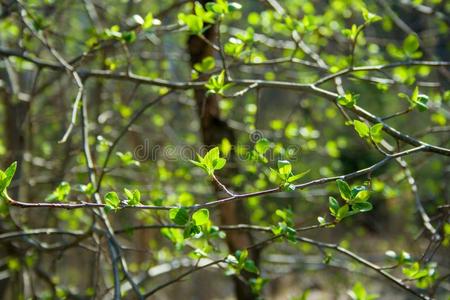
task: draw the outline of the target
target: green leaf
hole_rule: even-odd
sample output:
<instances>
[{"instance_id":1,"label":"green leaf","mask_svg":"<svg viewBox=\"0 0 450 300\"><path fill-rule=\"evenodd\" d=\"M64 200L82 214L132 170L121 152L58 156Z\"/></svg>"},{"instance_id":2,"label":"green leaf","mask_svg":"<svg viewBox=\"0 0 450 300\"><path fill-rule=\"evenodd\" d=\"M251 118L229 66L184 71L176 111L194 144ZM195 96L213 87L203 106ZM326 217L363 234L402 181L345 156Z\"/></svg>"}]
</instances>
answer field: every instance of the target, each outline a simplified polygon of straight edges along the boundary
<instances>
[{"instance_id":1,"label":"green leaf","mask_svg":"<svg viewBox=\"0 0 450 300\"><path fill-rule=\"evenodd\" d=\"M412 95L411 96L411 100L414 102L416 102L419 94L419 88L420 87L416 86L413 91Z\"/></svg>"},{"instance_id":2,"label":"green leaf","mask_svg":"<svg viewBox=\"0 0 450 300\"><path fill-rule=\"evenodd\" d=\"M177 249L181 249L184 244L184 237L181 231L182 230L170 228L164 228L162 229L161 230L161 234L165 237L167 238L174 243Z\"/></svg>"},{"instance_id":3,"label":"green leaf","mask_svg":"<svg viewBox=\"0 0 450 300\"><path fill-rule=\"evenodd\" d=\"M416 101L415 102L419 111L423 112L428 110L428 106L427 104L429 99L427 95L419 94Z\"/></svg>"},{"instance_id":4,"label":"green leaf","mask_svg":"<svg viewBox=\"0 0 450 300\"><path fill-rule=\"evenodd\" d=\"M17 166L17 162L15 161L3 172L4 171L0 171L0 195L8 188L16 171Z\"/></svg>"},{"instance_id":5,"label":"green leaf","mask_svg":"<svg viewBox=\"0 0 450 300\"><path fill-rule=\"evenodd\" d=\"M116 155L119 157L123 164L127 166L132 165L139 166L140 164L139 162L133 159L133 156L131 152L129 151L125 153L120 152L116 152Z\"/></svg>"},{"instance_id":6,"label":"green leaf","mask_svg":"<svg viewBox=\"0 0 450 300\"><path fill-rule=\"evenodd\" d=\"M212 166L214 160L218 159L220 154L220 152L219 147L215 147L213 148L207 152L203 159L204 159L204 163L208 165Z\"/></svg>"},{"instance_id":7,"label":"green leaf","mask_svg":"<svg viewBox=\"0 0 450 300\"><path fill-rule=\"evenodd\" d=\"M354 95L350 93L346 93L345 95L339 95L337 99L338 103L343 106L350 108L356 105L357 100L359 96L360 95Z\"/></svg>"},{"instance_id":8,"label":"green leaf","mask_svg":"<svg viewBox=\"0 0 450 300\"><path fill-rule=\"evenodd\" d=\"M259 271L257 267L256 266L255 262L253 260L247 259L244 264L244 269L249 272L257 274L259 274Z\"/></svg>"},{"instance_id":9,"label":"green leaf","mask_svg":"<svg viewBox=\"0 0 450 300\"><path fill-rule=\"evenodd\" d=\"M286 178L290 175L292 171L292 167L290 162L286 160L278 160L277 167L278 165L278 170L279 174L280 174Z\"/></svg>"},{"instance_id":10,"label":"green leaf","mask_svg":"<svg viewBox=\"0 0 450 300\"><path fill-rule=\"evenodd\" d=\"M222 169L225 165L226 163L226 159L222 158L219 158L213 161L213 169L216 170Z\"/></svg>"},{"instance_id":11,"label":"green leaf","mask_svg":"<svg viewBox=\"0 0 450 300\"><path fill-rule=\"evenodd\" d=\"M337 220L341 220L348 216L349 216L349 206L350 205L346 204L339 208L336 214L336 218Z\"/></svg>"},{"instance_id":12,"label":"green leaf","mask_svg":"<svg viewBox=\"0 0 450 300\"><path fill-rule=\"evenodd\" d=\"M110 207L114 209L116 209L120 207L120 200L116 192L108 192L105 196L105 204Z\"/></svg>"},{"instance_id":13,"label":"green leaf","mask_svg":"<svg viewBox=\"0 0 450 300\"><path fill-rule=\"evenodd\" d=\"M237 250L235 253L235 255L239 262L239 264L243 265L245 262L248 256L248 250L246 249L242 250Z\"/></svg>"},{"instance_id":14,"label":"green leaf","mask_svg":"<svg viewBox=\"0 0 450 300\"><path fill-rule=\"evenodd\" d=\"M265 138L260 138L256 143L254 147L256 151L260 154L265 154L270 147L270 142Z\"/></svg>"},{"instance_id":15,"label":"green leaf","mask_svg":"<svg viewBox=\"0 0 450 300\"><path fill-rule=\"evenodd\" d=\"M124 192L128 200L132 199L133 198L133 194L129 189L125 188L124 187Z\"/></svg>"},{"instance_id":16,"label":"green leaf","mask_svg":"<svg viewBox=\"0 0 450 300\"><path fill-rule=\"evenodd\" d=\"M354 294L356 299L361 300L365 300L367 295L367 293L363 285L359 282L357 282L353 287L352 291L353 291Z\"/></svg>"},{"instance_id":17,"label":"green leaf","mask_svg":"<svg viewBox=\"0 0 450 300\"><path fill-rule=\"evenodd\" d=\"M190 31L194 34L199 34L202 32L203 28L204 25L203 20L201 17L191 14L192 15L187 15L184 19L185 24L187 25Z\"/></svg>"},{"instance_id":18,"label":"green leaf","mask_svg":"<svg viewBox=\"0 0 450 300\"><path fill-rule=\"evenodd\" d=\"M192 218L194 221L196 225L200 226L208 223L209 221L209 211L206 209L201 209L197 211L192 215Z\"/></svg>"},{"instance_id":19,"label":"green leaf","mask_svg":"<svg viewBox=\"0 0 450 300\"><path fill-rule=\"evenodd\" d=\"M207 56L209 57L205 57L200 63L196 63L193 68L199 72L206 72L212 70L215 66L215 61L213 57L211 56Z\"/></svg>"},{"instance_id":20,"label":"green leaf","mask_svg":"<svg viewBox=\"0 0 450 300\"><path fill-rule=\"evenodd\" d=\"M214 148L208 151L204 157L201 157L201 156L197 154L199 161L196 161L190 160L190 162L203 169L207 172L208 175L212 175L214 172L214 170L218 170L223 168L224 167L226 163L226 159L222 158L220 158L220 152L219 147L214 147Z\"/></svg>"},{"instance_id":21,"label":"green leaf","mask_svg":"<svg viewBox=\"0 0 450 300\"><path fill-rule=\"evenodd\" d=\"M169 217L175 224L180 225L184 225L188 222L189 218L189 215L187 209L183 208L173 208L169 210Z\"/></svg>"},{"instance_id":22,"label":"green leaf","mask_svg":"<svg viewBox=\"0 0 450 300\"><path fill-rule=\"evenodd\" d=\"M336 181L341 197L345 200L348 201L352 200L351 190L349 186L344 180L339 179L337 180Z\"/></svg>"},{"instance_id":23,"label":"green leaf","mask_svg":"<svg viewBox=\"0 0 450 300\"><path fill-rule=\"evenodd\" d=\"M362 11L363 17L366 23L368 24L380 21L383 18L375 14L368 11L367 9L363 8Z\"/></svg>"},{"instance_id":24,"label":"green leaf","mask_svg":"<svg viewBox=\"0 0 450 300\"><path fill-rule=\"evenodd\" d=\"M93 195L95 193L95 189L93 185L91 184L93 183L89 183L85 185L81 185L80 188L82 192L89 196Z\"/></svg>"},{"instance_id":25,"label":"green leaf","mask_svg":"<svg viewBox=\"0 0 450 300\"><path fill-rule=\"evenodd\" d=\"M136 189L132 191L128 190L129 189L124 188L124 192L128 200L128 205L132 206L139 205L140 203L141 196L140 191Z\"/></svg>"},{"instance_id":26,"label":"green leaf","mask_svg":"<svg viewBox=\"0 0 450 300\"><path fill-rule=\"evenodd\" d=\"M329 199L329 209L331 213L331 215L336 216L338 211L340 207L338 202L335 198L330 196Z\"/></svg>"},{"instance_id":27,"label":"green leaf","mask_svg":"<svg viewBox=\"0 0 450 300\"><path fill-rule=\"evenodd\" d=\"M71 190L71 187L69 183L64 181L63 180L56 188L48 197L46 197L45 201L51 202L56 201L61 201L59 202L66 200L66 199L69 194Z\"/></svg>"},{"instance_id":28,"label":"green leaf","mask_svg":"<svg viewBox=\"0 0 450 300\"><path fill-rule=\"evenodd\" d=\"M382 140L383 139L382 134L382 130L384 126L382 123L377 123L370 128L370 136L372 140L376 143L380 143Z\"/></svg>"},{"instance_id":29,"label":"green leaf","mask_svg":"<svg viewBox=\"0 0 450 300\"><path fill-rule=\"evenodd\" d=\"M403 49L406 55L411 56L413 55L415 51L419 48L419 42L417 37L415 34L411 34L407 36L403 42Z\"/></svg>"},{"instance_id":30,"label":"green leaf","mask_svg":"<svg viewBox=\"0 0 450 300\"><path fill-rule=\"evenodd\" d=\"M418 262L414 262L411 266L403 268L402 270L403 274L409 278L409 279L413 279L415 280L428 276L429 273L427 269L421 269L420 265Z\"/></svg>"},{"instance_id":31,"label":"green leaf","mask_svg":"<svg viewBox=\"0 0 450 300\"><path fill-rule=\"evenodd\" d=\"M360 212L367 212L373 209L373 207L371 203L369 202L358 202L352 205L352 209L357 211Z\"/></svg>"},{"instance_id":32,"label":"green leaf","mask_svg":"<svg viewBox=\"0 0 450 300\"><path fill-rule=\"evenodd\" d=\"M418 110L422 112L428 110L428 105L427 105L429 98L428 96L423 94L419 94L419 90L418 86L416 86L410 98L406 96L409 101L411 102L411 106L413 107L417 107Z\"/></svg>"},{"instance_id":33,"label":"green leaf","mask_svg":"<svg viewBox=\"0 0 450 300\"><path fill-rule=\"evenodd\" d=\"M191 160L188 161L195 165L201 168L206 170L206 168L205 164L202 163L197 161Z\"/></svg>"},{"instance_id":34,"label":"green leaf","mask_svg":"<svg viewBox=\"0 0 450 300\"><path fill-rule=\"evenodd\" d=\"M358 133L360 137L364 138L369 136L369 127L365 123L358 120L355 120L354 123L354 127L355 129Z\"/></svg>"},{"instance_id":35,"label":"green leaf","mask_svg":"<svg viewBox=\"0 0 450 300\"><path fill-rule=\"evenodd\" d=\"M183 234L184 238L188 238L200 233L201 233L201 228L194 223L194 222L191 221L186 224Z\"/></svg>"},{"instance_id":36,"label":"green leaf","mask_svg":"<svg viewBox=\"0 0 450 300\"><path fill-rule=\"evenodd\" d=\"M362 202L366 201L369 197L369 195L370 195L367 187L365 186L354 186L351 190L351 199L355 201L356 202Z\"/></svg>"},{"instance_id":37,"label":"green leaf","mask_svg":"<svg viewBox=\"0 0 450 300\"><path fill-rule=\"evenodd\" d=\"M299 174L295 175L289 177L288 182L291 183L295 181L300 179L310 172L310 170L306 170L308 171L305 171Z\"/></svg>"},{"instance_id":38,"label":"green leaf","mask_svg":"<svg viewBox=\"0 0 450 300\"><path fill-rule=\"evenodd\" d=\"M133 205L139 205L141 202L141 194L139 190L135 189L134 191L133 189L133 201L132 201L128 204Z\"/></svg>"},{"instance_id":39,"label":"green leaf","mask_svg":"<svg viewBox=\"0 0 450 300\"><path fill-rule=\"evenodd\" d=\"M147 29L151 27L152 27L154 18L153 19L153 15L150 11L149 14L148 12L144 19L144 23L142 25L143 29Z\"/></svg>"},{"instance_id":40,"label":"green leaf","mask_svg":"<svg viewBox=\"0 0 450 300\"><path fill-rule=\"evenodd\" d=\"M205 87L208 88L208 93L223 95L224 91L234 85L231 83L225 84L225 71L223 71L218 75L214 75L210 77L207 84L205 84Z\"/></svg>"}]
</instances>

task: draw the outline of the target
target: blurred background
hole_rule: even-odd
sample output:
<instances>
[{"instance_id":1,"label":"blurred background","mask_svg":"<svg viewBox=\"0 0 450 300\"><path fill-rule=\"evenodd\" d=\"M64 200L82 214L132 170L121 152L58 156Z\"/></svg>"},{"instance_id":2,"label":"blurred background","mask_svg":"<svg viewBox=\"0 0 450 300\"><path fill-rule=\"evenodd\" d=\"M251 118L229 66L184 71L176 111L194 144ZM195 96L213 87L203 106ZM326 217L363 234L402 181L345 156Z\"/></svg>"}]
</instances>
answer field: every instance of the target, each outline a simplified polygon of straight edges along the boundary
<instances>
[{"instance_id":1,"label":"blurred background","mask_svg":"<svg viewBox=\"0 0 450 300\"><path fill-rule=\"evenodd\" d=\"M88 143L92 157L93 171L101 181L100 196L111 190L122 194L123 187L140 190L143 205L191 205L215 200L226 195L214 189L208 176L189 162L209 139L229 158L227 168L216 173L232 191L243 193L276 187L270 176L269 167L275 168L277 159L289 159L296 174L310 170L299 182L350 173L370 166L384 158L373 146L362 139L334 104L320 95L286 88L256 87L237 97L215 97L220 112L208 127L203 122L199 96L191 89L179 89L147 109L127 128L137 112L160 95L170 91L170 86L126 78L127 71L155 81L186 82L220 73L224 56L233 79L255 79L308 84L350 66L351 42L342 30L364 23L363 8L381 17L380 21L366 26L355 46L354 62L356 66L380 65L413 60L450 61L449 20L450 2L437 0L367 1L328 0L240 1L242 8L228 13L220 23L219 37L204 36L223 49L222 53L211 51L216 66L206 72L193 68L193 37L180 20L180 14L192 14L192 1L106 0L32 0L18 1L2 0L0 8L0 159L3 170L15 160L19 166L8 192L12 199L25 202L65 202L94 201L82 143ZM430 272L427 280L405 280L407 284L431 293L438 299L449 299L449 278L437 279L450 273L448 249L450 230L447 212L437 207L448 204L450 170L448 156L421 152L404 158L407 168L393 161L370 174L348 181L354 185L370 184L373 210L344 220L335 227L301 232L301 236L340 245L381 266L395 266L396 260L385 255L387 250L419 262ZM101 222L91 209L28 209L10 206L4 200L0 204L0 299L112 299L112 266L106 238L91 229ZM380 299L415 299L412 295L397 287L382 276L341 254L309 244L283 242L269 243L259 250L257 261L263 278L268 279L260 296L269 299L350 299L348 292L359 283L371 294L378 294ZM397 93L411 94L416 86L429 97L428 111L413 110L386 121L389 125L410 136L440 147L449 147L448 123L450 94L448 66L400 65L378 71L352 73L320 86L326 90L359 94L358 105L377 116L386 117L409 108L409 103ZM216 258L227 254L227 239L185 240L178 244L159 229L144 226L171 223L165 211L126 209L107 215L119 241L131 275L139 279L141 288L147 291L172 279L195 264L191 249L202 248ZM329 219L328 196L339 197L335 181L305 189L249 198L240 202L236 219L260 226L270 226L278 223L277 209L291 209L296 227L315 225L319 216ZM157 292L149 299L237 299L235 284L222 268L212 267L195 273ZM271 141L266 163L249 159L247 154L259 137ZM84 84L82 107L77 101L79 89L71 72L67 72L48 45L77 70ZM417 207L417 198L441 236L437 243L425 228ZM28 235L10 238L6 233L48 228L77 234ZM86 108L88 140L83 142L80 111ZM212 223L218 226L223 221L223 209L210 209ZM404 51L409 35L416 36L419 46L409 54ZM255 243L268 237L267 232L253 232L246 234ZM122 292L126 299L135 299L129 284L123 279ZM68 132L74 104L80 106L73 130ZM299 31L303 42L318 58L299 46L293 33ZM386 135L386 140L401 151L408 146ZM235 85L224 94L230 95L241 90L243 86ZM403 279L402 266L391 273ZM287 15L276 12L276 3L282 6ZM143 28L137 15L151 24Z\"/></svg>"}]
</instances>

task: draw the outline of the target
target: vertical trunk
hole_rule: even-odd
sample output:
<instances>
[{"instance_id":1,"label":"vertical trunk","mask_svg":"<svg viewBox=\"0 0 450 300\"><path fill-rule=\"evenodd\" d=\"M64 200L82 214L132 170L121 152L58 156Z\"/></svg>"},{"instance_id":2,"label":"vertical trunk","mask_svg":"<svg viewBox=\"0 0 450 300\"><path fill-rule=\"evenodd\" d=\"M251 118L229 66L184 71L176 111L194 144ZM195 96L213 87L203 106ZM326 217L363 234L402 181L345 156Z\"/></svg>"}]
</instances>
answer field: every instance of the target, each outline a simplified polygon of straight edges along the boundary
<instances>
[{"instance_id":1,"label":"vertical trunk","mask_svg":"<svg viewBox=\"0 0 450 300\"><path fill-rule=\"evenodd\" d=\"M196 89L194 93L204 146L213 147L220 144L224 138L228 139L233 146L235 143L234 131L229 127L227 123L220 118L219 97L216 95L206 95L206 89ZM207 43L197 36L189 36L188 44L191 66L202 61L205 57L214 56L213 49ZM242 203L236 202L230 202L220 207L220 215L222 224L227 225L242 223L245 217L242 213ZM239 249L243 249L251 245L251 237L248 232L238 231L227 232L227 237L226 241L230 251L233 252ZM236 298L240 300L254 299L249 286L236 277L234 279ZM212 26L203 34L207 39L215 44L216 36L216 27ZM225 184L237 168L229 167L222 174L221 178ZM223 193L217 185L215 185L216 196L221 197ZM204 4L209 1L202 0L201 3ZM250 253L255 260L255 253ZM208 79L203 77L201 75L199 79ZM233 156L228 159L234 161Z\"/></svg>"}]
</instances>

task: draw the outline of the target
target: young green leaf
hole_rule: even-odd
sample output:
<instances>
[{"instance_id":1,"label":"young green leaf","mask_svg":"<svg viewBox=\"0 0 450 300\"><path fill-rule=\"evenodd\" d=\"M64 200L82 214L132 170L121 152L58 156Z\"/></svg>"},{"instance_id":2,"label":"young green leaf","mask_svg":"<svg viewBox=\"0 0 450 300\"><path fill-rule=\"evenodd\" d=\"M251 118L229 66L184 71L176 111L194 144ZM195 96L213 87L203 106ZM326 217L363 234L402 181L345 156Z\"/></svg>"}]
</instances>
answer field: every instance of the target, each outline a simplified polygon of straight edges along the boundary
<instances>
[{"instance_id":1,"label":"young green leaf","mask_svg":"<svg viewBox=\"0 0 450 300\"><path fill-rule=\"evenodd\" d=\"M408 56L412 56L416 51L419 47L419 42L417 37L415 34L411 34L407 36L403 42L403 49L406 55Z\"/></svg>"},{"instance_id":2,"label":"young green leaf","mask_svg":"<svg viewBox=\"0 0 450 300\"><path fill-rule=\"evenodd\" d=\"M329 209L331 213L331 215L336 216L338 211L340 207L338 202L335 198L330 196L329 199Z\"/></svg>"},{"instance_id":3,"label":"young green leaf","mask_svg":"<svg viewBox=\"0 0 450 300\"><path fill-rule=\"evenodd\" d=\"M260 138L256 143L254 147L256 151L260 154L265 154L270 147L270 142L265 138Z\"/></svg>"},{"instance_id":4,"label":"young green leaf","mask_svg":"<svg viewBox=\"0 0 450 300\"><path fill-rule=\"evenodd\" d=\"M183 21L188 27L192 34L201 34L204 26L203 19L200 17L192 14L186 16Z\"/></svg>"},{"instance_id":5,"label":"young green leaf","mask_svg":"<svg viewBox=\"0 0 450 300\"><path fill-rule=\"evenodd\" d=\"M71 187L69 183L64 181L60 183L56 188L50 195L46 197L45 201L49 202L58 201L65 201L71 190Z\"/></svg>"},{"instance_id":6,"label":"young green leaf","mask_svg":"<svg viewBox=\"0 0 450 300\"><path fill-rule=\"evenodd\" d=\"M300 179L310 172L310 170L306 170L308 171L305 171L296 175L291 176L288 178L288 182L291 183L295 181Z\"/></svg>"},{"instance_id":7,"label":"young green leaf","mask_svg":"<svg viewBox=\"0 0 450 300\"><path fill-rule=\"evenodd\" d=\"M128 200L128 205L133 206L141 204L140 199L141 199L141 195L139 190L135 189L136 190L131 191L125 188L124 187L124 192Z\"/></svg>"},{"instance_id":8,"label":"young green leaf","mask_svg":"<svg viewBox=\"0 0 450 300\"><path fill-rule=\"evenodd\" d=\"M369 127L365 123L358 120L355 120L354 123L354 127L355 129L358 133L360 137L364 138L369 136Z\"/></svg>"},{"instance_id":9,"label":"young green leaf","mask_svg":"<svg viewBox=\"0 0 450 300\"><path fill-rule=\"evenodd\" d=\"M108 192L105 196L105 204L106 204L105 208L108 207L108 209L118 209L120 206L120 200L116 192Z\"/></svg>"},{"instance_id":10,"label":"young green leaf","mask_svg":"<svg viewBox=\"0 0 450 300\"><path fill-rule=\"evenodd\" d=\"M348 216L349 216L349 206L350 205L346 204L339 208L336 214L336 218L338 221L343 219Z\"/></svg>"},{"instance_id":11,"label":"young green leaf","mask_svg":"<svg viewBox=\"0 0 450 300\"><path fill-rule=\"evenodd\" d=\"M0 171L0 195L7 189L11 182L14 175L16 171L17 166L17 162L13 162L4 172L2 171Z\"/></svg>"},{"instance_id":12,"label":"young green leaf","mask_svg":"<svg viewBox=\"0 0 450 300\"><path fill-rule=\"evenodd\" d=\"M383 139L382 134L382 130L384 126L382 123L378 123L370 127L370 136L372 140L376 143L380 143L382 140Z\"/></svg>"},{"instance_id":13,"label":"young green leaf","mask_svg":"<svg viewBox=\"0 0 450 300\"><path fill-rule=\"evenodd\" d=\"M255 262L252 260L248 259L244 262L244 266L243 268L247 271L252 273L259 274L259 271L257 267L256 266Z\"/></svg>"},{"instance_id":14,"label":"young green leaf","mask_svg":"<svg viewBox=\"0 0 450 300\"><path fill-rule=\"evenodd\" d=\"M340 179L336 180L336 182L341 196L344 200L348 201L352 200L351 190L349 185L344 181Z\"/></svg>"},{"instance_id":15,"label":"young green leaf","mask_svg":"<svg viewBox=\"0 0 450 300\"><path fill-rule=\"evenodd\" d=\"M352 209L359 212L367 212L373 209L373 207L371 203L369 202L358 202L352 205Z\"/></svg>"},{"instance_id":16,"label":"young green leaf","mask_svg":"<svg viewBox=\"0 0 450 300\"><path fill-rule=\"evenodd\" d=\"M199 72L207 72L211 70L215 67L215 61L213 57L211 56L207 56L209 57L205 57L200 63L196 63L194 66L194 69Z\"/></svg>"},{"instance_id":17,"label":"young green leaf","mask_svg":"<svg viewBox=\"0 0 450 300\"><path fill-rule=\"evenodd\" d=\"M209 211L206 209L201 209L197 211L192 215L192 220L194 221L196 225L200 226L208 223L209 221Z\"/></svg>"},{"instance_id":18,"label":"young green leaf","mask_svg":"<svg viewBox=\"0 0 450 300\"><path fill-rule=\"evenodd\" d=\"M189 220L189 215L187 209L183 208L173 208L169 210L169 217L175 224L180 225L185 225Z\"/></svg>"},{"instance_id":19,"label":"young green leaf","mask_svg":"<svg viewBox=\"0 0 450 300\"><path fill-rule=\"evenodd\" d=\"M278 165L278 170L279 174L280 174L286 178L290 175L292 171L292 167L290 162L286 160L278 160L277 167Z\"/></svg>"},{"instance_id":20,"label":"young green leaf","mask_svg":"<svg viewBox=\"0 0 450 300\"><path fill-rule=\"evenodd\" d=\"M368 11L367 9L363 8L362 11L363 16L364 20L366 23L367 24L373 23L382 20L382 17L379 16L375 14Z\"/></svg>"},{"instance_id":21,"label":"young green leaf","mask_svg":"<svg viewBox=\"0 0 450 300\"><path fill-rule=\"evenodd\" d=\"M350 93L346 93L345 95L339 95L337 99L338 103L343 106L350 108L356 105L357 100L359 97L359 95L354 95Z\"/></svg>"}]
</instances>

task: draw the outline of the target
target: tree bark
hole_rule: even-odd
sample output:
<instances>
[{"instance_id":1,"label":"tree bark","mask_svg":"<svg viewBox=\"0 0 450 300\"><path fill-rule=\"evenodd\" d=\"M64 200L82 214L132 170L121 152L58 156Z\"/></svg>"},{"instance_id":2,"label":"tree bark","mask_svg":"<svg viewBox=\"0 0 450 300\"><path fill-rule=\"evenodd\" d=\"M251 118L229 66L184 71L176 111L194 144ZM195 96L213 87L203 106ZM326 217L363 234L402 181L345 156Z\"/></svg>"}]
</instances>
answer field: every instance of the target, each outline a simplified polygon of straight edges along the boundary
<instances>
[{"instance_id":1,"label":"tree bark","mask_svg":"<svg viewBox=\"0 0 450 300\"><path fill-rule=\"evenodd\" d=\"M224 120L220 118L219 97L216 95L206 95L206 89L195 89L194 94L200 125L203 143L209 148L219 145L225 138L229 140L232 145L235 145L235 136L233 131ZM197 63L209 56L214 56L213 48L207 43L196 35L191 35L188 41L188 48L190 56L190 62L192 67ZM245 222L245 213L242 214L243 210L242 203L232 201L220 207L220 215L221 223L225 225L231 225ZM252 244L250 233L242 231L234 231L227 233L226 241L231 254L237 250L244 249ZM234 277L235 291L237 300L243 300L256 299L252 293L249 285L236 277ZM221 180L225 183L237 169L234 155L232 150L227 164L235 166L228 166L225 170L221 172ZM216 30L216 26L212 26L202 34L212 43L215 43L217 38ZM217 184L213 184L217 197L223 197L224 193ZM256 261L258 256L256 251L250 251L250 256ZM199 80L207 80L204 75L200 74ZM200 3L204 5L208 1L202 0ZM251 274L242 274L246 277Z\"/></svg>"}]
</instances>

